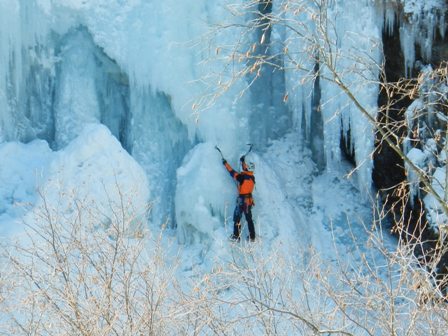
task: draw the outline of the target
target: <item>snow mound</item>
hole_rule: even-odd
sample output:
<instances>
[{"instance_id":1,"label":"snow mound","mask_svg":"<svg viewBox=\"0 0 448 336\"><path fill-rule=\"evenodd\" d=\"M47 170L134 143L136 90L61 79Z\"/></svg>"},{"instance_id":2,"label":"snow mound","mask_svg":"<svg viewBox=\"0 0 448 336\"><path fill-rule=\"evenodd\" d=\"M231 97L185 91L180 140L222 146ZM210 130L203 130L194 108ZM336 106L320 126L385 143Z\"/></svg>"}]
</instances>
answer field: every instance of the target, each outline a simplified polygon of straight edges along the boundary
<instances>
[{"instance_id":1,"label":"snow mound","mask_svg":"<svg viewBox=\"0 0 448 336\"><path fill-rule=\"evenodd\" d=\"M424 201L426 212L426 217L429 223L433 230L437 231L441 228L446 228L448 225L448 219L435 195L429 193L424 197ZM437 168L434 173L432 177L432 186L434 190L441 199L444 199L445 195L446 185L446 175L447 167L443 166Z\"/></svg>"},{"instance_id":2,"label":"snow mound","mask_svg":"<svg viewBox=\"0 0 448 336\"><path fill-rule=\"evenodd\" d=\"M31 204L35 203L36 197L36 185L43 180L48 169L48 162L51 160L52 152L46 141L37 140L28 144L24 144L16 142L9 142L0 144L0 155L1 159L0 170L0 232L4 231L9 225L9 221L24 214Z\"/></svg>"},{"instance_id":3,"label":"snow mound","mask_svg":"<svg viewBox=\"0 0 448 336\"><path fill-rule=\"evenodd\" d=\"M26 145L22 144L8 143L0 147L0 152L10 158L8 165L2 165L0 172L1 181L10 181L3 184L0 190L1 204L9 203L4 201L10 199L12 194L16 198L3 210L4 214L0 216L0 225L2 216L6 216L19 223L23 220L30 226L38 219L37 213L44 207L49 207L51 212L58 214L58 221L72 220L80 207L90 214L100 214L99 222L105 226L117 213L117 209L124 209L130 215L137 216L143 221L150 196L147 179L143 170L133 158L123 149L118 141L105 126L98 124L89 124L81 132L67 147L57 152L51 152L46 143L41 141L36 141ZM21 212L11 210L16 199L29 203L28 212L23 206ZM42 176L36 180L34 176ZM8 152L15 153L8 156ZM9 229L15 225L8 225ZM31 154L35 159L30 159Z\"/></svg>"},{"instance_id":4,"label":"snow mound","mask_svg":"<svg viewBox=\"0 0 448 336\"><path fill-rule=\"evenodd\" d=\"M144 213L150 197L146 175L143 170L133 158L124 150L119 142L104 125L96 124L91 124L86 126L79 136L57 155L50 167L49 178L42 187L42 195L53 204L57 204L63 211L72 212L77 204L87 205L102 215L102 224L107 225L116 214L117 210L124 211L133 216Z\"/></svg>"},{"instance_id":5,"label":"snow mound","mask_svg":"<svg viewBox=\"0 0 448 336\"><path fill-rule=\"evenodd\" d=\"M176 207L176 220L178 228L177 232L179 242L190 244L196 242L205 242L211 239L215 230L223 226L221 223L228 219L227 215L229 212L229 204L236 195L236 187L232 185L232 180L221 163L219 154L211 144L207 143L202 143L193 148L187 155L181 167L177 170ZM230 206L231 211L233 211L233 202Z\"/></svg>"}]
</instances>

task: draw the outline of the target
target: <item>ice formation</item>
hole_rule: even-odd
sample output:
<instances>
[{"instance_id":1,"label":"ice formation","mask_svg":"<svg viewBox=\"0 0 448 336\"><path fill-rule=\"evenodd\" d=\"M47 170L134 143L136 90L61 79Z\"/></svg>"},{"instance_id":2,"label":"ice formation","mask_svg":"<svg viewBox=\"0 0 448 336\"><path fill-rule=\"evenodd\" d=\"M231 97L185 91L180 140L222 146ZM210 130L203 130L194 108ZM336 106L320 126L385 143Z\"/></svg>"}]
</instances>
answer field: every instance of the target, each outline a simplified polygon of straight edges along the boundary
<instances>
[{"instance_id":1,"label":"ice formation","mask_svg":"<svg viewBox=\"0 0 448 336\"><path fill-rule=\"evenodd\" d=\"M422 63L429 59L432 40L445 33L444 0L323 0L321 8L315 0L267 0L249 16L240 14L249 1L189 0L0 0L0 240L23 238L23 223L32 226L42 208L50 204L64 228L80 214L93 214L94 234L106 232L107 241L115 241L107 229L114 224L113 216L131 217L128 232L140 233L141 224L151 233L160 234L161 240L135 239L157 255L145 266L150 269L165 256L158 248L175 257L167 276L178 276L180 287L190 287L190 281L205 285L211 272L224 272L231 263L245 258L227 239L232 231L236 185L222 165L216 144L235 170L248 142L255 145L247 160L255 162L254 220L257 237L255 244L243 240L248 233L243 221L242 247L248 247L248 258L266 255L269 267L276 267L277 252L293 259L303 252L293 263L302 271L309 272L301 263L310 263L314 250L322 257L322 265L348 261L346 271L351 272L358 258L365 262L371 239L363 225L372 222L371 204L361 199L370 193L375 131L368 119L377 117L379 64L383 61L382 46L383 32L400 35L408 76L416 62L416 46L424 50ZM414 145L414 130L424 131L417 116L426 103L418 98L405 113L409 134L404 149L411 162L431 175L434 190L445 198L446 155L440 150L439 132ZM433 196L424 198L432 225L446 225L447 220ZM241 54L267 55L270 63L240 77L255 61L232 55L235 45ZM245 25L259 15L274 15L279 21L262 20L263 24L247 33ZM418 195L419 178L406 165L412 197ZM344 159L342 141L357 167L352 179L341 178L354 167ZM219 298L227 299L239 289L220 282ZM447 121L445 114L433 109L425 122ZM313 309L322 307L322 291L317 291L317 300L307 295ZM217 307L236 318L240 308ZM302 289L295 274L288 280L296 290ZM343 87L355 94L356 102L343 92ZM18 320L28 317L19 309ZM217 81L221 86L210 94ZM383 258L372 253L374 260Z\"/></svg>"},{"instance_id":2,"label":"ice formation","mask_svg":"<svg viewBox=\"0 0 448 336\"><path fill-rule=\"evenodd\" d=\"M430 226L436 231L447 224L447 220L442 202L446 202L447 197L446 190L446 139L443 135L443 130L447 120L443 108L448 87L446 81L446 76L442 73L435 70L429 65L421 69L418 84L418 96L407 109L405 114L408 133L403 146L403 150L407 157L419 170L419 174L410 167L410 163L405 164L408 180L410 184L411 205L414 206L414 200L416 196L423 199L426 210L426 217ZM429 181L433 189L432 192L421 193L424 180Z\"/></svg>"},{"instance_id":3,"label":"ice formation","mask_svg":"<svg viewBox=\"0 0 448 336\"><path fill-rule=\"evenodd\" d=\"M124 202L124 209L131 216L145 218L150 197L150 192L146 175L141 166L125 151L117 140L106 127L100 124L88 124L70 144L60 151L52 151L44 140L35 140L26 145L18 142L5 142L0 145L0 153L2 157L0 196L2 200L0 210L0 233L5 234L9 231L21 231L24 222L30 225L37 218L33 209L46 205L59 215L58 221L70 220L71 216L76 214L75 207L85 207L90 211L98 211L102 217L99 221L106 225Z\"/></svg>"},{"instance_id":4,"label":"ice formation","mask_svg":"<svg viewBox=\"0 0 448 336\"><path fill-rule=\"evenodd\" d=\"M216 179L215 188L221 188L221 177L214 176L219 156L210 149L212 144L219 144L230 160L236 161L248 142L255 143L260 153L266 150L272 141L290 132L297 134L297 146L310 146L315 163L328 172L339 168L342 156L339 142L346 141L359 167L357 175L359 189L369 191L371 187L373 129L366 116L376 117L378 91L376 64L382 61L381 40L383 28L390 33L398 21L407 65L411 68L415 60L415 45L429 50L437 28L443 37L445 22L440 10L445 5L439 1L400 1L404 12L398 12L398 1L332 1L322 14L311 2L296 3L306 6L284 13L286 1L274 0L265 14L279 15L316 37L328 57L316 63L310 44L281 25L274 25L267 31L256 30L252 35L242 34L247 16L237 14L237 9L244 7L246 1L240 0L229 6L219 1L203 0L182 3L178 1L104 0L0 0L0 139L4 146L17 141L28 143L30 147L38 146L43 155L50 155L49 150L64 150L83 134L85 125L93 123L106 125L124 148L143 167L151 192L152 212L151 219L154 223L169 222L171 226L185 227L195 221L222 221L221 208L230 196L221 194L218 200L205 195L201 181ZM247 87L247 77L238 80L215 100L213 105L195 115L191 108L197 99L204 98L210 73L227 81L245 65L239 62L227 63L230 52L228 46L235 44L237 36L243 48L266 44L270 56L288 50L300 67L279 55L273 62L286 68L280 71L275 66L262 68L262 76L241 99L234 98ZM339 80L359 97L358 103L364 107L365 115L360 114L358 108L336 85L332 69L340 74ZM335 24L325 28L331 43L326 45L315 19L324 14ZM214 31L212 39L207 34L219 23L232 23L231 28ZM9 196L3 196L1 209L10 208ZM188 178L197 182L198 187L186 187ZM45 170L49 167L29 165L30 170ZM181 242L193 239L179 232ZM49 149L40 143L36 139L48 141Z\"/></svg>"}]
</instances>

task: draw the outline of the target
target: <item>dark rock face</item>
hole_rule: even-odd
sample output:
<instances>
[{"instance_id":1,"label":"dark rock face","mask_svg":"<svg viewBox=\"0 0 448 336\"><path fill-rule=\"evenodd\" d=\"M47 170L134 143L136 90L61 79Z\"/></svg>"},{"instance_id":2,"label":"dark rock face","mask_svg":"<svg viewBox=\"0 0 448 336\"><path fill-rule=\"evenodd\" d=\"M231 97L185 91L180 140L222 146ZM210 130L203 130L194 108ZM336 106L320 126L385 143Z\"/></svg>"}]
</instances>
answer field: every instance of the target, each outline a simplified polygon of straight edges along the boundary
<instances>
[{"instance_id":1,"label":"dark rock face","mask_svg":"<svg viewBox=\"0 0 448 336\"><path fill-rule=\"evenodd\" d=\"M394 193L394 187L406 180L403 161L387 144L381 141L381 135L376 135L376 149L374 155L374 169L372 174L372 178L375 186L378 190L391 189L386 195L391 198ZM405 77L405 57L401 49L400 36L400 20L409 20L408 16L404 13L402 6L397 6L396 10L397 19L393 28L392 32L383 30L383 51L385 59L385 72L386 78L382 80L388 82L396 82ZM415 45L415 65L411 72L416 77L419 72L419 63L424 64L430 63L434 68L438 66L442 63L448 61L448 43L447 34L442 35L438 27L434 32L434 39L432 45L431 55L431 60L424 60L424 55L429 54L421 50L421 46ZM406 109L413 101L408 97L402 97L386 111L378 116L378 122L392 122L396 121L400 122L404 120L404 113ZM385 106L390 101L383 90L378 98L378 105L380 108ZM398 130L398 135L403 136L407 130L403 127ZM442 16L444 13L437 11L431 14ZM414 24L419 25L416 21Z\"/></svg>"},{"instance_id":2,"label":"dark rock face","mask_svg":"<svg viewBox=\"0 0 448 336\"><path fill-rule=\"evenodd\" d=\"M375 187L379 190L390 189L406 180L403 161L391 147L381 139L381 134L376 134L376 149L374 153L374 167L372 177ZM386 80L389 82L397 81L404 76L404 55L400 48L399 31L398 27L395 27L393 36L383 31L383 50L385 58L385 64ZM410 105L411 101L405 99L394 105L386 113L378 114L379 122L386 122L390 120L403 120L404 115L402 112ZM378 105L381 107L387 105L388 99L385 92L381 91L378 100ZM404 133L406 130L402 130Z\"/></svg>"},{"instance_id":3,"label":"dark rock face","mask_svg":"<svg viewBox=\"0 0 448 336\"><path fill-rule=\"evenodd\" d=\"M440 34L438 30L437 32L435 41L433 41L432 55L432 59L431 61L436 64L440 64L448 61L448 44L445 36L445 40Z\"/></svg>"},{"instance_id":4,"label":"dark rock face","mask_svg":"<svg viewBox=\"0 0 448 336\"><path fill-rule=\"evenodd\" d=\"M394 226L398 225L398 220L405 225L402 232L405 237L411 237L406 234L411 233L417 236L421 236L426 243L421 245L421 251L414 251L418 255L427 254L426 250L432 250L434 242L437 238L435 233L427 229L425 223L425 217L423 200L417 198L413 200L413 207L410 200L403 197L403 191L407 191L405 170L403 161L381 137L378 133L376 139L376 149L374 153L374 168L372 176L375 187L380 191L381 197L387 209L391 211L391 221ZM391 36L388 32L383 32L383 49L385 60L385 71L386 75L385 82L395 82L405 77L404 57L400 44L400 30L396 25ZM378 121L384 123L404 121L406 108L413 102L409 97L403 97L378 116ZM433 43L432 57L429 61L433 68L448 60L448 41L438 33ZM378 104L380 108L386 106L390 101L383 90L378 98ZM416 46L416 65L422 57L420 48ZM407 130L404 126L396 131L400 137L406 135ZM415 77L420 72L416 66L412 71Z\"/></svg>"}]
</instances>

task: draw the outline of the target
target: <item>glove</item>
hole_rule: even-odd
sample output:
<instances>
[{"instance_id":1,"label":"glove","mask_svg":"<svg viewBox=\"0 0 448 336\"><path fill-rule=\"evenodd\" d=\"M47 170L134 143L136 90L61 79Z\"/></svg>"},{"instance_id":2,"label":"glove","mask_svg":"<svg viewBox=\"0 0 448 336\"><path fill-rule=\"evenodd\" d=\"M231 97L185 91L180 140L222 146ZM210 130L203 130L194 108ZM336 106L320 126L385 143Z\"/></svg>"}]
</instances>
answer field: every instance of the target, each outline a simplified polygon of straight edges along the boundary
<instances>
[{"instance_id":1,"label":"glove","mask_svg":"<svg viewBox=\"0 0 448 336\"><path fill-rule=\"evenodd\" d=\"M245 161L245 155L244 155L240 157L240 161L243 162Z\"/></svg>"},{"instance_id":2,"label":"glove","mask_svg":"<svg viewBox=\"0 0 448 336\"><path fill-rule=\"evenodd\" d=\"M228 162L223 158L222 159L222 163L225 164Z\"/></svg>"}]
</instances>

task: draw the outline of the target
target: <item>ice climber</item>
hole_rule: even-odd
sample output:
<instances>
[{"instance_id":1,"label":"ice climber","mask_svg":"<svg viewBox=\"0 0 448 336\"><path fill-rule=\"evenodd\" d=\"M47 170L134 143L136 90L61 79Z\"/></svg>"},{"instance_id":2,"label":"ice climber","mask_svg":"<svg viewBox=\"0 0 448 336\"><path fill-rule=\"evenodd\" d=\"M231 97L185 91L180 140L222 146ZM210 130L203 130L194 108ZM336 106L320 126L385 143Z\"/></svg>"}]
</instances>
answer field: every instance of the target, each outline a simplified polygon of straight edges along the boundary
<instances>
[{"instance_id":1,"label":"ice climber","mask_svg":"<svg viewBox=\"0 0 448 336\"><path fill-rule=\"evenodd\" d=\"M241 233L241 222L242 214L244 213L246 220L248 224L249 236L250 241L254 241L256 236L251 210L255 204L252 195L255 185L255 179L253 171L254 166L253 163L247 164L245 160L244 154L240 159L242 171L239 173L232 168L224 158L221 159L225 167L230 174L238 183L238 195L233 216L234 226L233 233L230 238L235 241L239 241Z\"/></svg>"}]
</instances>

